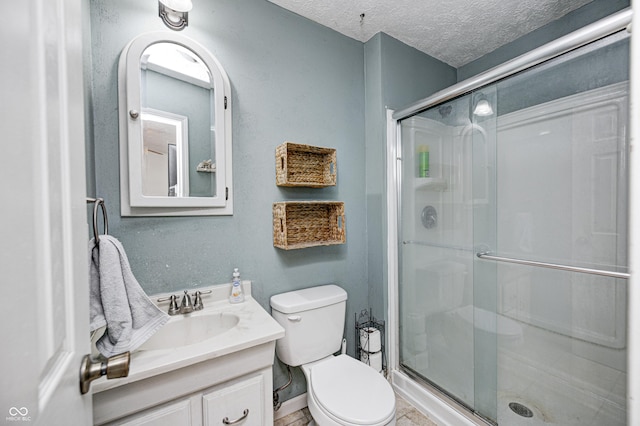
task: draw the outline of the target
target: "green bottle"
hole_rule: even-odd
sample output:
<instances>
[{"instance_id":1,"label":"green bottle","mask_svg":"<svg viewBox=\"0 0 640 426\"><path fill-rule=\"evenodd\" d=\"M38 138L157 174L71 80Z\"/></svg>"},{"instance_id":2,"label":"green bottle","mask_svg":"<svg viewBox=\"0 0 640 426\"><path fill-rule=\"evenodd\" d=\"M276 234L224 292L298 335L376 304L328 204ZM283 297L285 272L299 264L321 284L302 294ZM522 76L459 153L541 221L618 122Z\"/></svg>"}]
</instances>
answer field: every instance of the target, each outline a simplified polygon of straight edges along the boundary
<instances>
[{"instance_id":1,"label":"green bottle","mask_svg":"<svg viewBox=\"0 0 640 426\"><path fill-rule=\"evenodd\" d=\"M418 148L419 172L418 176L422 178L430 177L429 166L429 145L419 145Z\"/></svg>"}]
</instances>

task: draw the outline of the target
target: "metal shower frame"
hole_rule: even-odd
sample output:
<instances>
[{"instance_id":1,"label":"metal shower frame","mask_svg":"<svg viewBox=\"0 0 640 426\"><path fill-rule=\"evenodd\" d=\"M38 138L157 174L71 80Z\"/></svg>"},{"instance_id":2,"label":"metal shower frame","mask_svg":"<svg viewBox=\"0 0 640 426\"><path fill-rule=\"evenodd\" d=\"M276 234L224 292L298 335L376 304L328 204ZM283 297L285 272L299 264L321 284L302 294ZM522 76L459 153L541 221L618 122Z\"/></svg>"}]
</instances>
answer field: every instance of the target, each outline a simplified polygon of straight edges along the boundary
<instances>
[{"instance_id":1,"label":"metal shower frame","mask_svg":"<svg viewBox=\"0 0 640 426\"><path fill-rule=\"evenodd\" d=\"M628 8L582 28L486 71L456 84L398 110L387 110L387 149L386 156L387 182L386 186L387 200L387 221L388 301L388 367L392 382L401 387L407 387L399 393L406 393L408 389L417 390L416 385L411 383L411 379L399 370L398 307L398 246L399 242L398 227L399 189L402 183L399 173L401 169L400 132L400 121L420 113L434 106L448 101L552 59L625 29L630 32L630 27L632 20L632 9ZM430 402L438 406L431 406L436 416L458 422L462 421L466 424L486 424L470 413L462 413L444 402L449 399L436 388L426 385L427 391L418 391L428 398ZM622 273L616 278L629 278L629 274ZM489 253L479 253L487 257Z\"/></svg>"}]
</instances>

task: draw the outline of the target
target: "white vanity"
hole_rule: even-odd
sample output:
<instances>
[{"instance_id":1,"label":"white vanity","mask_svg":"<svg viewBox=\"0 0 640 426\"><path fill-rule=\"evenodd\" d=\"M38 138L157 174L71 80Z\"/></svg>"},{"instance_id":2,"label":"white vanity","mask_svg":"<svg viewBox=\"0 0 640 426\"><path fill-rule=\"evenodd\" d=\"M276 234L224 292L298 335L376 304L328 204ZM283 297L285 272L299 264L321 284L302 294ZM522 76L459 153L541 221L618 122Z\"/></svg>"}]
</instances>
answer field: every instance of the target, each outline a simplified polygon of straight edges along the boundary
<instances>
[{"instance_id":1,"label":"white vanity","mask_svg":"<svg viewBox=\"0 0 640 426\"><path fill-rule=\"evenodd\" d=\"M94 421L95 425L219 425L224 424L273 425L272 388L272 367L276 340L284 336L284 330L251 296L251 282L243 281L246 297L245 303L233 305L228 302L230 284L197 290L212 290L211 294L203 296L204 309L189 314L172 316L169 322L136 351L132 353L129 376L118 380L99 379L92 384Z\"/></svg>"}]
</instances>

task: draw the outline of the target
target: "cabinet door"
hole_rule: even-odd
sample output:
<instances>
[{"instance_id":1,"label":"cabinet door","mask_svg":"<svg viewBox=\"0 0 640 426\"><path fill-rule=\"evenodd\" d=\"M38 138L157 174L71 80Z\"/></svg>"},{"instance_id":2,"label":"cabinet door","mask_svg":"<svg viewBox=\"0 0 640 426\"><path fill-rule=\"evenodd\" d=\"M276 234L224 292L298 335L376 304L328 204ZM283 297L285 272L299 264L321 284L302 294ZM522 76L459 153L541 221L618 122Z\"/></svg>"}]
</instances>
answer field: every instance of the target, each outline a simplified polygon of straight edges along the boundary
<instances>
[{"instance_id":1,"label":"cabinet door","mask_svg":"<svg viewBox=\"0 0 640 426\"><path fill-rule=\"evenodd\" d=\"M191 401L188 399L170 403L157 407L151 408L142 412L108 424L111 426L140 426L144 425L155 426L192 426Z\"/></svg>"},{"instance_id":2,"label":"cabinet door","mask_svg":"<svg viewBox=\"0 0 640 426\"><path fill-rule=\"evenodd\" d=\"M226 384L220 387L215 388L210 392L205 393L202 398L203 408L203 425L208 426L231 424L246 426L260 426L265 425L263 415L265 407L264 392L264 383L262 374L251 377L242 379L232 384Z\"/></svg>"}]
</instances>

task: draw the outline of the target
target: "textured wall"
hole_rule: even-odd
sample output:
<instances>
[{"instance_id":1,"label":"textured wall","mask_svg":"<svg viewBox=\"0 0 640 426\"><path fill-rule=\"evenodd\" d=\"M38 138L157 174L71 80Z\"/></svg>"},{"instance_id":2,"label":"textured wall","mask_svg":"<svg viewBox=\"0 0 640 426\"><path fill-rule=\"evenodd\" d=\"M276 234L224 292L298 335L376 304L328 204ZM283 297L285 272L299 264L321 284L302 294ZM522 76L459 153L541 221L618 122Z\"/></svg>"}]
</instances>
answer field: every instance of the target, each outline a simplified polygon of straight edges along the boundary
<instances>
[{"instance_id":1,"label":"textured wall","mask_svg":"<svg viewBox=\"0 0 640 426\"><path fill-rule=\"evenodd\" d=\"M383 33L379 33L365 44L366 84L366 125L367 155L366 172L368 248L368 264L369 302L376 318L387 318L387 276L386 183L386 108L397 109L434 93L455 83L456 72L454 68L423 53Z\"/></svg>"},{"instance_id":2,"label":"textured wall","mask_svg":"<svg viewBox=\"0 0 640 426\"><path fill-rule=\"evenodd\" d=\"M111 234L120 239L127 251L134 273L148 294L230 282L233 267L239 267L243 278L253 280L254 295L266 309L272 294L335 281L349 292L346 335L349 339L349 352L353 353L353 313L368 306L365 193L364 94L364 57L362 44L266 2L253 0L200 0L194 3L189 26L181 33L205 45L223 65L232 83L233 139L234 216L224 217L121 218L119 206L117 67L120 52L128 41L145 31L168 31L157 16L157 3L121 0L95 0L90 3L91 11L93 68L92 72L94 145L88 150L95 153L96 193L106 200ZM345 245L288 251L276 250L272 244L272 202L290 199L343 200L346 207L347 241ZM275 184L275 147L286 140L336 148L338 155L338 184L335 188L317 189L278 188ZM287 399L304 391L305 381L297 368L294 384L281 395ZM275 368L274 386L282 385L287 377L278 363Z\"/></svg>"}]
</instances>

